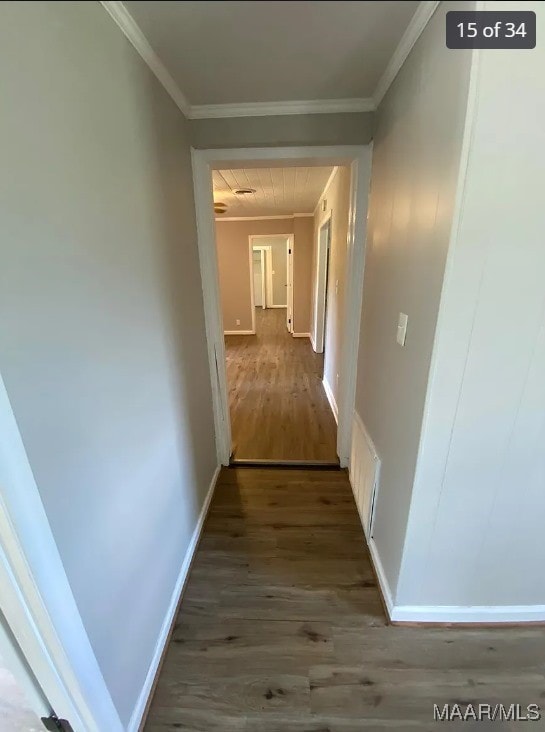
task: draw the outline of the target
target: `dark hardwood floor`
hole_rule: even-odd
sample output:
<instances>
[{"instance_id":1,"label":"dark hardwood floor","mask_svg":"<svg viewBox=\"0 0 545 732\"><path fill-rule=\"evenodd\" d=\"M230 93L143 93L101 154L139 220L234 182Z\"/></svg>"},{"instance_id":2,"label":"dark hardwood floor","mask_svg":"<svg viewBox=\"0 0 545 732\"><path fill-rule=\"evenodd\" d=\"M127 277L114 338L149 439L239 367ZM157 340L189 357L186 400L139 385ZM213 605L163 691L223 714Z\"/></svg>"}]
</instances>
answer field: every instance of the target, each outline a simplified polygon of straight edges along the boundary
<instances>
[{"instance_id":1,"label":"dark hardwood floor","mask_svg":"<svg viewBox=\"0 0 545 732\"><path fill-rule=\"evenodd\" d=\"M540 627L483 629L396 627L387 625L346 472L260 469L222 469L145 728L146 732L359 732L363 730L396 730L481 729L481 725L433 722L433 704L472 702L542 704L545 694L545 634ZM543 723L524 724L496 722L493 729L543 729Z\"/></svg>"},{"instance_id":2,"label":"dark hardwood floor","mask_svg":"<svg viewBox=\"0 0 545 732\"><path fill-rule=\"evenodd\" d=\"M293 338L286 328L286 311L282 309L256 309L256 335L225 336L226 354L233 447L233 458L238 459L296 460L331 462L337 461L336 446L336 424L322 385L323 355L314 353L308 338Z\"/></svg>"}]
</instances>

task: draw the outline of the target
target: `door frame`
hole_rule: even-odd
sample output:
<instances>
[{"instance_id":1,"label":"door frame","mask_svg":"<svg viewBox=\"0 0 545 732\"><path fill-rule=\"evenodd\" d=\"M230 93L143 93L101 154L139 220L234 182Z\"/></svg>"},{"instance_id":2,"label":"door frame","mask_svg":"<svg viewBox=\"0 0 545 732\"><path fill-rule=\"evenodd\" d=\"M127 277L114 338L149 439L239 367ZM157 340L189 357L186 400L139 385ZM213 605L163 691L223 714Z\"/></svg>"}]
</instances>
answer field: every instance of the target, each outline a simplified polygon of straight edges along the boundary
<instances>
[{"instance_id":1,"label":"door frame","mask_svg":"<svg viewBox=\"0 0 545 732\"><path fill-rule=\"evenodd\" d=\"M372 145L273 147L265 148L191 149L199 255L204 301L205 323L212 391L217 454L220 463L228 466L231 452L231 432L225 360L225 348L220 300L213 206L212 170L224 168L284 166L288 163L303 166L346 165L351 169L347 245L347 283L344 313L345 335L341 355L338 409L337 452L341 467L347 467L349 462L354 406L361 311Z\"/></svg>"},{"instance_id":2,"label":"door frame","mask_svg":"<svg viewBox=\"0 0 545 732\"><path fill-rule=\"evenodd\" d=\"M49 705L59 718L68 720L76 732L101 732L105 729L122 732L123 727L104 680L77 607L28 459L3 380L0 374L0 594L5 622L24 660L30 669L37 683L36 693L29 696L29 700L38 715L44 707L38 703L40 690L45 698L42 704ZM22 678L21 683L25 686L30 680Z\"/></svg>"},{"instance_id":3,"label":"door frame","mask_svg":"<svg viewBox=\"0 0 545 732\"><path fill-rule=\"evenodd\" d=\"M326 305L329 285L328 252L330 251L333 213L330 208L318 229L316 237L316 254L315 287L314 318L313 346L316 353L324 353L326 326ZM326 226L329 230L329 235L327 245L324 249L322 245L321 238L322 231Z\"/></svg>"},{"instance_id":4,"label":"door frame","mask_svg":"<svg viewBox=\"0 0 545 732\"><path fill-rule=\"evenodd\" d=\"M266 260L265 265L266 276L265 285L265 300L267 309L276 307L274 304L272 278L272 250L270 245L264 245L258 244L259 240L265 239L277 238L275 237L283 238L288 235L276 234L250 234L249 237L250 252L252 248L262 249L265 250L265 256Z\"/></svg>"},{"instance_id":5,"label":"door frame","mask_svg":"<svg viewBox=\"0 0 545 732\"><path fill-rule=\"evenodd\" d=\"M255 288L253 278L253 252L257 250L261 255L262 277L262 293L263 303L262 308L265 309L271 306L272 296L272 272L271 268L272 264L271 247L266 245L261 245L257 244L252 240L260 238L260 235L249 235L249 242L250 270L250 277L252 317L252 329L254 333L256 332L255 315Z\"/></svg>"},{"instance_id":6,"label":"door frame","mask_svg":"<svg viewBox=\"0 0 545 732\"><path fill-rule=\"evenodd\" d=\"M288 332L293 334L294 330L293 317L293 258L294 236L292 233L288 238L286 244L286 270L287 278L286 306L287 310L286 315L286 324Z\"/></svg>"}]
</instances>

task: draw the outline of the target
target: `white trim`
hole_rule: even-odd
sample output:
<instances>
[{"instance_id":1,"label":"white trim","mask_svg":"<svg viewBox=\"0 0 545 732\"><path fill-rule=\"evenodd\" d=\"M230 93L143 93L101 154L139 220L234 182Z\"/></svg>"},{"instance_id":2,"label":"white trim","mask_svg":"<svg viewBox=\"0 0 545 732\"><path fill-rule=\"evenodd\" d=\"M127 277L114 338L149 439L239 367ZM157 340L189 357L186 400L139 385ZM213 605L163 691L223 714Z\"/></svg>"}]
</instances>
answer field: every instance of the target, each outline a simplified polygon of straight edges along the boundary
<instances>
[{"instance_id":1,"label":"white trim","mask_svg":"<svg viewBox=\"0 0 545 732\"><path fill-rule=\"evenodd\" d=\"M256 335L256 331L254 330L231 330L227 331L224 331L224 335Z\"/></svg>"},{"instance_id":2,"label":"white trim","mask_svg":"<svg viewBox=\"0 0 545 732\"><path fill-rule=\"evenodd\" d=\"M185 96L150 44L143 32L125 6L123 2L102 0L101 4L142 58L184 115L190 116L190 106Z\"/></svg>"},{"instance_id":3,"label":"white trim","mask_svg":"<svg viewBox=\"0 0 545 732\"><path fill-rule=\"evenodd\" d=\"M191 152L192 162L197 238L204 308L206 337L211 383L215 433L218 462L224 465L229 465L231 452L231 429L227 383L223 321L221 308L214 219L213 212L213 198L212 179L209 166L204 163L202 154L192 148Z\"/></svg>"},{"instance_id":4,"label":"white trim","mask_svg":"<svg viewBox=\"0 0 545 732\"><path fill-rule=\"evenodd\" d=\"M322 200L326 195L338 171L339 166L334 166L319 197L313 212L313 217L319 212L319 208Z\"/></svg>"},{"instance_id":5,"label":"white trim","mask_svg":"<svg viewBox=\"0 0 545 732\"><path fill-rule=\"evenodd\" d=\"M361 316L362 311L368 205L371 173L371 162L373 143L365 147L360 157L351 163L349 218L346 245L346 286L343 310L344 331L339 369L339 426L337 438L337 449L341 467L347 467L350 458L352 422L355 403Z\"/></svg>"},{"instance_id":6,"label":"white trim","mask_svg":"<svg viewBox=\"0 0 545 732\"><path fill-rule=\"evenodd\" d=\"M156 53L143 32L123 3L116 0L102 0L101 4L145 62L185 116L190 119L201 119L312 114L351 113L372 112L376 110L405 60L440 2L426 1L420 3L375 89L372 97L364 98L253 102L246 103L191 105L178 85Z\"/></svg>"},{"instance_id":7,"label":"white trim","mask_svg":"<svg viewBox=\"0 0 545 732\"><path fill-rule=\"evenodd\" d=\"M259 238L259 235L249 235L249 241L252 251L260 251L262 256L261 255L262 270L264 274L263 281L263 300L262 309L273 307L271 304L273 297L272 270L272 251L270 245L263 245L255 244L251 241L255 238ZM254 295L254 314L255 312L255 298L255 292ZM253 285L253 275L252 277L252 287Z\"/></svg>"},{"instance_id":8,"label":"white trim","mask_svg":"<svg viewBox=\"0 0 545 732\"><path fill-rule=\"evenodd\" d=\"M297 338L311 338L311 334L309 333L292 333L292 337Z\"/></svg>"},{"instance_id":9,"label":"white trim","mask_svg":"<svg viewBox=\"0 0 545 732\"><path fill-rule=\"evenodd\" d=\"M335 99L265 102L222 104L192 105L188 114L190 119L204 119L243 117L268 116L311 114L371 112L375 109L373 98L349 98L347 99Z\"/></svg>"},{"instance_id":10,"label":"white trim","mask_svg":"<svg viewBox=\"0 0 545 732\"><path fill-rule=\"evenodd\" d=\"M310 332L309 336L311 344L312 347L314 352L318 352L316 350L316 344L314 340L312 332L311 334Z\"/></svg>"},{"instance_id":11,"label":"white trim","mask_svg":"<svg viewBox=\"0 0 545 732\"><path fill-rule=\"evenodd\" d=\"M422 1L418 6L407 28L394 52L373 93L373 101L375 108L378 108L381 102L415 44L439 5L439 1Z\"/></svg>"},{"instance_id":12,"label":"white trim","mask_svg":"<svg viewBox=\"0 0 545 732\"><path fill-rule=\"evenodd\" d=\"M260 245L253 242L253 240L266 239L264 240L277 239L287 242L287 247L293 246L294 235L291 233L282 234L275 233L271 234L249 234L250 252L253 247L267 249L267 294L266 305L267 309L276 308L287 308L287 304L281 305L274 304L274 297L272 276L273 272L272 263L272 250L270 245ZM255 332L256 328L255 319L255 297L252 301L252 326ZM253 284L252 263L250 261L252 294L253 292ZM288 268L288 261L286 265Z\"/></svg>"},{"instance_id":13,"label":"white trim","mask_svg":"<svg viewBox=\"0 0 545 732\"><path fill-rule=\"evenodd\" d=\"M323 387L327 398L333 413L333 415L338 426L338 409L336 401L332 390L325 376L322 380Z\"/></svg>"},{"instance_id":14,"label":"white trim","mask_svg":"<svg viewBox=\"0 0 545 732\"><path fill-rule=\"evenodd\" d=\"M484 624L503 623L545 623L545 605L499 606L409 606L394 606L391 613L391 621L418 623L453 623L457 624L472 623Z\"/></svg>"},{"instance_id":15,"label":"white trim","mask_svg":"<svg viewBox=\"0 0 545 732\"><path fill-rule=\"evenodd\" d=\"M294 307L293 309L294 299L293 287L294 283L294 234L290 234L287 239L286 244L286 276L287 280L286 305L286 324L288 332L293 333L294 323Z\"/></svg>"},{"instance_id":16,"label":"white trim","mask_svg":"<svg viewBox=\"0 0 545 732\"><path fill-rule=\"evenodd\" d=\"M326 304L328 296L329 276L329 270L328 266L331 249L332 227L332 209L329 210L317 227L317 240L315 245L316 257L316 265L314 275L314 307L313 318L315 351L319 354L324 352L326 326ZM326 248L321 247L322 232L325 227L329 227L329 235Z\"/></svg>"},{"instance_id":17,"label":"white trim","mask_svg":"<svg viewBox=\"0 0 545 732\"><path fill-rule=\"evenodd\" d=\"M367 542L367 544L371 559L379 584L380 589L384 603L386 606L386 611L389 619L392 620L394 609L392 594L376 545L372 537Z\"/></svg>"},{"instance_id":18,"label":"white trim","mask_svg":"<svg viewBox=\"0 0 545 732\"><path fill-rule=\"evenodd\" d=\"M225 168L226 163L239 166L246 162L251 161L255 164L267 164L273 161L277 163L284 160L291 161L294 165L315 159L320 159L322 167L347 165L360 156L362 150L368 145L342 145L324 146L315 145L311 146L277 147L269 147L255 148L251 147L235 148L223 148L193 149L194 155L207 164L212 170Z\"/></svg>"},{"instance_id":19,"label":"white trim","mask_svg":"<svg viewBox=\"0 0 545 732\"><path fill-rule=\"evenodd\" d=\"M218 465L215 470L202 506L198 520L188 546L171 598L159 635L151 663L128 726L128 732L138 732L144 716L166 646L169 641L172 628L199 541L203 527L215 489L221 466Z\"/></svg>"},{"instance_id":20,"label":"white trim","mask_svg":"<svg viewBox=\"0 0 545 732\"><path fill-rule=\"evenodd\" d=\"M216 216L214 221L229 221L233 222L242 221L277 220L290 220L296 218L313 217L314 213L297 213L293 214L260 216L251 216L229 217Z\"/></svg>"},{"instance_id":21,"label":"white trim","mask_svg":"<svg viewBox=\"0 0 545 732\"><path fill-rule=\"evenodd\" d=\"M357 348L361 311L361 297L358 302L358 281L363 281L363 265L365 246L368 192L370 172L370 145L351 145L347 146L318 146L192 150L192 155L199 254L201 270L209 362L213 393L214 416L219 460L225 465L229 464L231 438L225 364L225 349L219 290L212 195L211 170L227 167L244 167L248 161L258 165L272 161L276 163L288 161L295 165L306 165L310 162L333 166L352 165L347 262L348 280L343 315L346 339L352 342L352 346L344 348L341 359L339 387L339 429L337 433L337 450L341 467L346 467L349 461L357 363ZM342 358L353 357L353 363L343 365Z\"/></svg>"},{"instance_id":22,"label":"white trim","mask_svg":"<svg viewBox=\"0 0 545 732\"><path fill-rule=\"evenodd\" d=\"M251 322L251 332L255 333L256 331L255 297L253 278L253 251L252 240L251 235L248 240L249 273L250 293Z\"/></svg>"},{"instance_id":23,"label":"white trim","mask_svg":"<svg viewBox=\"0 0 545 732\"><path fill-rule=\"evenodd\" d=\"M3 381L0 375L0 592L4 617L22 653L49 703L59 717L67 719L75 729L87 732L100 732L105 729L121 732L122 725L99 667L78 609L32 472Z\"/></svg>"}]
</instances>

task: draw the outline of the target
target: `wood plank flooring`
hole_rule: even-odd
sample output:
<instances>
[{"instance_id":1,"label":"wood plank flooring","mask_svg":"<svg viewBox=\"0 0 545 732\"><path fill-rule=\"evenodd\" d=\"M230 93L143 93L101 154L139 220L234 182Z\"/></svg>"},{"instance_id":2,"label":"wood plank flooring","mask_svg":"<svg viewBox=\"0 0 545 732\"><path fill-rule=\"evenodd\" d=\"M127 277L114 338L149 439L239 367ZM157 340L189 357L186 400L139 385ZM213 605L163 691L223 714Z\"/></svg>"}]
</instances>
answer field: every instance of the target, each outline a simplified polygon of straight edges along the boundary
<instances>
[{"instance_id":1,"label":"wood plank flooring","mask_svg":"<svg viewBox=\"0 0 545 732\"><path fill-rule=\"evenodd\" d=\"M286 328L286 311L282 309L256 309L256 335L225 336L226 354L234 459L296 460L336 462L336 424L321 382L323 370L323 355L314 353L308 338L293 338Z\"/></svg>"},{"instance_id":2,"label":"wood plank flooring","mask_svg":"<svg viewBox=\"0 0 545 732\"><path fill-rule=\"evenodd\" d=\"M146 732L360 732L364 730L436 730L445 727L473 729L472 724L439 724L433 721L433 704L478 702L535 703L545 706L545 633L539 627L484 629L393 627L386 623L346 472L230 468L221 473L145 728ZM494 729L519 729L521 725L496 722ZM542 722L521 726L541 730Z\"/></svg>"}]
</instances>

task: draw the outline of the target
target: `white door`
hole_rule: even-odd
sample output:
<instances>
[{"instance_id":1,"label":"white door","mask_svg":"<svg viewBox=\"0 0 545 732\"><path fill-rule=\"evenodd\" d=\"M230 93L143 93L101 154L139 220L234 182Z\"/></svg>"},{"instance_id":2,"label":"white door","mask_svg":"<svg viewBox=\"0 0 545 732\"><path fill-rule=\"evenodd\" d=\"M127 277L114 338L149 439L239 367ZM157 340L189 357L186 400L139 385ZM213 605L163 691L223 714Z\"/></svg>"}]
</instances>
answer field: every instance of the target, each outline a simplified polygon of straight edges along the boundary
<instances>
[{"instance_id":1,"label":"white door","mask_svg":"<svg viewBox=\"0 0 545 732\"><path fill-rule=\"evenodd\" d=\"M0 612L0 680L3 693L9 698L0 699L0 709L3 702L7 702L6 708L0 713L7 729L11 725L10 729L24 729L30 732L38 732L44 729L41 719L51 717L52 709L28 665L3 615ZM0 719L0 730L2 728Z\"/></svg>"},{"instance_id":2,"label":"white door","mask_svg":"<svg viewBox=\"0 0 545 732\"><path fill-rule=\"evenodd\" d=\"M264 293L263 251L254 249L252 257L253 271L254 299L254 306L265 308L266 306L263 293Z\"/></svg>"},{"instance_id":3,"label":"white door","mask_svg":"<svg viewBox=\"0 0 545 732\"><path fill-rule=\"evenodd\" d=\"M287 328L289 332L293 333L293 236L287 239Z\"/></svg>"}]
</instances>

